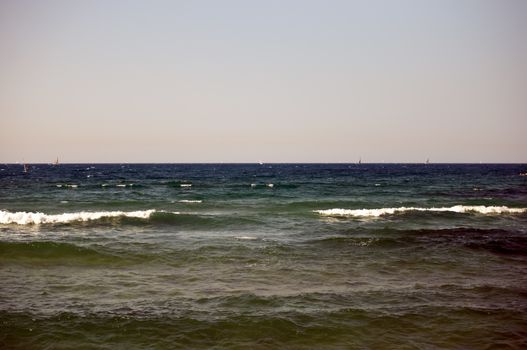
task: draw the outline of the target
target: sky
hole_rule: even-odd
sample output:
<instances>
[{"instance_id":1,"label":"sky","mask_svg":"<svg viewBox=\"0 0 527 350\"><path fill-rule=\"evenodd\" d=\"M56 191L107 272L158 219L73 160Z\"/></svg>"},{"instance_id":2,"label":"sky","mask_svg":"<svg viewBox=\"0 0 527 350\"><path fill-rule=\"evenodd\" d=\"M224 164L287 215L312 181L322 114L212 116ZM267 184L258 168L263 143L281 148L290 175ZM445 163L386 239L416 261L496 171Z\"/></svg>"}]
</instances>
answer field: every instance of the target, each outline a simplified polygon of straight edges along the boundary
<instances>
[{"instance_id":1,"label":"sky","mask_svg":"<svg viewBox=\"0 0 527 350\"><path fill-rule=\"evenodd\" d=\"M63 162L358 162L422 162L429 158L431 162L527 162L527 0L371 0L365 1L301 0L223 1L45 0L0 0L0 162L53 162L57 156Z\"/></svg>"}]
</instances>

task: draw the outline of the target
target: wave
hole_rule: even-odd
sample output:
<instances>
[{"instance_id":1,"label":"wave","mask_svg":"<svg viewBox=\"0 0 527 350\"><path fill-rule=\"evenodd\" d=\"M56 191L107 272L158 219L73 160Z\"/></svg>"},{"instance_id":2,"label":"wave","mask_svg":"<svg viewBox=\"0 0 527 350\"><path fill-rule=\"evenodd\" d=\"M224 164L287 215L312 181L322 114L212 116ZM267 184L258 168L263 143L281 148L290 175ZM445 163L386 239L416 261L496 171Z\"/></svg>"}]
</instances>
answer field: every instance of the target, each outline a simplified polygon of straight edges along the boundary
<instances>
[{"instance_id":1,"label":"wave","mask_svg":"<svg viewBox=\"0 0 527 350\"><path fill-rule=\"evenodd\" d=\"M40 261L49 263L66 262L71 263L73 262L90 265L104 263L104 264L113 263L122 263L126 260L118 255L112 254L100 250L100 247L84 247L69 243L44 241L38 242L0 242L0 254L2 257L2 261L35 262ZM133 256L130 258L137 258Z\"/></svg>"},{"instance_id":2,"label":"wave","mask_svg":"<svg viewBox=\"0 0 527 350\"><path fill-rule=\"evenodd\" d=\"M375 209L344 209L338 208L323 210L315 210L313 211L323 216L342 217L377 217L385 215L391 215L408 212L443 212L466 213L476 213L488 215L507 214L518 214L527 212L527 208L512 208L504 206L471 206L458 205L450 207L433 207L429 208L417 207L381 208Z\"/></svg>"},{"instance_id":3,"label":"wave","mask_svg":"<svg viewBox=\"0 0 527 350\"><path fill-rule=\"evenodd\" d=\"M261 225L263 222L253 219L240 217L237 215L228 216L184 212L151 209L139 211L111 211L89 212L79 212L56 214L48 214L37 212L11 212L0 209L0 225L5 224L22 225L48 225L57 224L62 225L89 224L93 223L98 224L102 222L107 224L110 219L112 224L135 225L151 224L172 225L176 225L190 229L218 229L226 227L243 227L249 225Z\"/></svg>"},{"instance_id":4,"label":"wave","mask_svg":"<svg viewBox=\"0 0 527 350\"><path fill-rule=\"evenodd\" d=\"M177 202L182 203L202 203L202 200L180 200Z\"/></svg>"},{"instance_id":5,"label":"wave","mask_svg":"<svg viewBox=\"0 0 527 350\"><path fill-rule=\"evenodd\" d=\"M498 229L488 229L464 227L455 227L453 228L431 229L398 229L388 228L369 230L357 230L353 233L343 233L339 235L323 236L307 241L306 243L331 249L347 249L351 246L360 247L373 247L383 249L422 246L429 246L433 249L440 247L462 247L475 250L484 250L501 256L527 256L527 238L522 231Z\"/></svg>"},{"instance_id":6,"label":"wave","mask_svg":"<svg viewBox=\"0 0 527 350\"><path fill-rule=\"evenodd\" d=\"M20 225L43 224L48 224L91 221L106 218L126 217L130 218L149 219L154 213L159 212L154 209L147 210L126 212L122 211L81 212L54 214L47 214L39 212L12 212L0 210L0 224L16 224ZM177 211L170 214L179 214Z\"/></svg>"}]
</instances>

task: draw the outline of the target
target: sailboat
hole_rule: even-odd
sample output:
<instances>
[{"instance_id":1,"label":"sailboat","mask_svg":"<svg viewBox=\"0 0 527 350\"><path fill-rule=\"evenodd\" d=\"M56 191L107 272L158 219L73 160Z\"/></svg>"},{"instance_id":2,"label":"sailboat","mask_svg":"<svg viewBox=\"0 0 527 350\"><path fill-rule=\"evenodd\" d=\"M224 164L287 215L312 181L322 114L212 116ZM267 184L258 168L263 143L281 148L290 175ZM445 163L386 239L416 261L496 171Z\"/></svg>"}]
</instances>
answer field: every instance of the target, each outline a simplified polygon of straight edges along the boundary
<instances>
[{"instance_id":1,"label":"sailboat","mask_svg":"<svg viewBox=\"0 0 527 350\"><path fill-rule=\"evenodd\" d=\"M429 163L429 158L427 158L425 162L426 165L430 164Z\"/></svg>"},{"instance_id":2,"label":"sailboat","mask_svg":"<svg viewBox=\"0 0 527 350\"><path fill-rule=\"evenodd\" d=\"M58 165L59 163L59 158L57 157L54 163L54 165Z\"/></svg>"},{"instance_id":3,"label":"sailboat","mask_svg":"<svg viewBox=\"0 0 527 350\"><path fill-rule=\"evenodd\" d=\"M358 163L360 165L361 164L361 160L362 160L360 156Z\"/></svg>"},{"instance_id":4,"label":"sailboat","mask_svg":"<svg viewBox=\"0 0 527 350\"><path fill-rule=\"evenodd\" d=\"M24 163L23 166L23 171L24 173L28 173L29 169L29 166L28 165Z\"/></svg>"}]
</instances>

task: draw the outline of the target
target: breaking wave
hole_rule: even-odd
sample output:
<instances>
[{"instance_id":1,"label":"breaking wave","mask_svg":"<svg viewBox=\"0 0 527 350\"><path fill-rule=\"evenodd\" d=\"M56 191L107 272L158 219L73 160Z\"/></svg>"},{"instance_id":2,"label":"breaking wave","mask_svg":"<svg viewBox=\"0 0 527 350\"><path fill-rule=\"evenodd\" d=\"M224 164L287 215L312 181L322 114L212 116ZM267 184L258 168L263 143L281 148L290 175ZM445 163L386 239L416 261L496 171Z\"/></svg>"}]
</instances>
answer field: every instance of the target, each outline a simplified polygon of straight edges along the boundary
<instances>
[{"instance_id":1,"label":"breaking wave","mask_svg":"<svg viewBox=\"0 0 527 350\"><path fill-rule=\"evenodd\" d=\"M89 221L98 220L104 218L127 217L132 218L147 219L157 212L154 208L149 210L123 212L125 211L112 211L90 212L80 212L56 214L47 214L39 212L12 212L0 210L0 224L16 224L20 225L41 224L46 224L63 223ZM178 214L176 211L172 214Z\"/></svg>"},{"instance_id":2,"label":"breaking wave","mask_svg":"<svg viewBox=\"0 0 527 350\"><path fill-rule=\"evenodd\" d=\"M377 217L385 215L390 215L408 212L443 212L466 213L476 213L488 215L527 213L527 208L512 208L504 206L468 206L458 205L450 207L432 207L430 208L414 207L382 208L374 209L344 209L338 208L323 210L315 210L313 211L323 216L342 217Z\"/></svg>"},{"instance_id":3,"label":"breaking wave","mask_svg":"<svg viewBox=\"0 0 527 350\"><path fill-rule=\"evenodd\" d=\"M132 225L175 225L189 229L218 229L226 227L238 227L248 225L262 224L261 222L250 218L244 218L237 215L217 215L150 209L139 211L109 211L87 212L89 211L57 214L47 214L39 212L11 212L0 209L0 225L10 224L23 226L38 225L54 225L97 224L101 223L105 224Z\"/></svg>"}]
</instances>

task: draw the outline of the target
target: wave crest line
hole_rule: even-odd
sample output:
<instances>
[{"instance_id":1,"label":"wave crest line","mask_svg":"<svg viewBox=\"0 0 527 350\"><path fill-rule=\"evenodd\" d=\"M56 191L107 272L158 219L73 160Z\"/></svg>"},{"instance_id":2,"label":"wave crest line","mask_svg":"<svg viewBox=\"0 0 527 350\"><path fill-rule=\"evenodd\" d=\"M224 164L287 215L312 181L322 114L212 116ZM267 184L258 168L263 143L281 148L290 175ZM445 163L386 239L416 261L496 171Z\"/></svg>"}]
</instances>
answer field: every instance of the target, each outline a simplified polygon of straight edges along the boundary
<instances>
[{"instance_id":1,"label":"wave crest line","mask_svg":"<svg viewBox=\"0 0 527 350\"><path fill-rule=\"evenodd\" d=\"M458 205L450 207L432 207L428 208L418 207L379 208L375 209L347 209L337 208L322 210L314 210L314 212L323 216L344 217L377 217L385 215L391 215L400 213L416 211L423 212L444 212L467 213L476 213L488 215L507 214L518 214L527 212L527 208L512 208L505 206L471 206Z\"/></svg>"},{"instance_id":2,"label":"wave crest line","mask_svg":"<svg viewBox=\"0 0 527 350\"><path fill-rule=\"evenodd\" d=\"M38 224L65 223L83 221L89 221L98 220L103 218L124 217L146 219L150 218L150 216L158 211L154 209L148 209L150 210L134 211L127 212L123 211L112 211L90 212L85 211L79 212L56 214L47 214L40 212L11 212L3 210L0 210L0 224L14 224L23 225Z\"/></svg>"}]
</instances>

